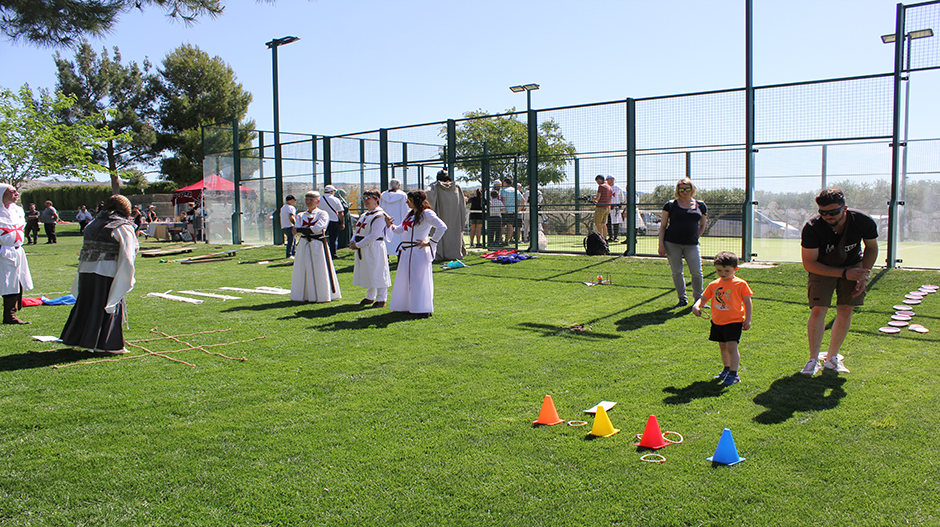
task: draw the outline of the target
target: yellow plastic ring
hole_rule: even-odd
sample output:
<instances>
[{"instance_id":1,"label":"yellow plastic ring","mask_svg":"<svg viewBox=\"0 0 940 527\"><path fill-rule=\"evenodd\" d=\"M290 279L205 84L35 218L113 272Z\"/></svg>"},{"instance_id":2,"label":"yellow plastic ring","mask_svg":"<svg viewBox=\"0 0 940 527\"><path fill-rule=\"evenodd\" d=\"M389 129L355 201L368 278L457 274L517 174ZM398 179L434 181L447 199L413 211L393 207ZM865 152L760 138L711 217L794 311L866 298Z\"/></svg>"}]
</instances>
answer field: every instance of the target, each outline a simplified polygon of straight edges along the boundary
<instances>
[{"instance_id":1,"label":"yellow plastic ring","mask_svg":"<svg viewBox=\"0 0 940 527\"><path fill-rule=\"evenodd\" d=\"M683 442L684 441L684 437L680 434L677 432L671 431L667 431L663 433L663 439L667 442L673 444L678 444ZM678 436L679 437L679 441L672 441L667 438L666 437L667 434L674 434Z\"/></svg>"},{"instance_id":2,"label":"yellow plastic ring","mask_svg":"<svg viewBox=\"0 0 940 527\"><path fill-rule=\"evenodd\" d=\"M655 463L665 463L666 459L665 457L659 454L649 453L651 454L646 454L639 459L644 462ZM647 459L651 457L652 455L653 459Z\"/></svg>"},{"instance_id":3,"label":"yellow plastic ring","mask_svg":"<svg viewBox=\"0 0 940 527\"><path fill-rule=\"evenodd\" d=\"M568 425L573 427L577 427L584 426L588 424L587 421L579 420L572 420L567 422Z\"/></svg>"}]
</instances>

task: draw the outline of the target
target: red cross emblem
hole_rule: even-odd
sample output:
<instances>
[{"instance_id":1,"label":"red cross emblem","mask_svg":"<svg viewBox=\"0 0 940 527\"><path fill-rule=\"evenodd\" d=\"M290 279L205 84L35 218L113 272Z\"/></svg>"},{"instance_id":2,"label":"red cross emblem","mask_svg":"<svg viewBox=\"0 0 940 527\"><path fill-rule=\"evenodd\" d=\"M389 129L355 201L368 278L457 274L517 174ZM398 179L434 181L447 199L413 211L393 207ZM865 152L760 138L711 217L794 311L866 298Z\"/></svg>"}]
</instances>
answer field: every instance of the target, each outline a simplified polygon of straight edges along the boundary
<instances>
[{"instance_id":1,"label":"red cross emblem","mask_svg":"<svg viewBox=\"0 0 940 527\"><path fill-rule=\"evenodd\" d=\"M0 227L0 233L1 231L3 236L12 232L15 233L15 241L22 242L23 238L22 236L24 228L22 225L18 227L6 228Z\"/></svg>"},{"instance_id":2,"label":"red cross emblem","mask_svg":"<svg viewBox=\"0 0 940 527\"><path fill-rule=\"evenodd\" d=\"M401 225L404 231L406 232L410 229L409 228L413 226L414 221L414 217L409 215Z\"/></svg>"},{"instance_id":3,"label":"red cross emblem","mask_svg":"<svg viewBox=\"0 0 940 527\"><path fill-rule=\"evenodd\" d=\"M303 228L307 228L311 227L316 223L316 219L313 217L303 217L301 223L301 227Z\"/></svg>"}]
</instances>

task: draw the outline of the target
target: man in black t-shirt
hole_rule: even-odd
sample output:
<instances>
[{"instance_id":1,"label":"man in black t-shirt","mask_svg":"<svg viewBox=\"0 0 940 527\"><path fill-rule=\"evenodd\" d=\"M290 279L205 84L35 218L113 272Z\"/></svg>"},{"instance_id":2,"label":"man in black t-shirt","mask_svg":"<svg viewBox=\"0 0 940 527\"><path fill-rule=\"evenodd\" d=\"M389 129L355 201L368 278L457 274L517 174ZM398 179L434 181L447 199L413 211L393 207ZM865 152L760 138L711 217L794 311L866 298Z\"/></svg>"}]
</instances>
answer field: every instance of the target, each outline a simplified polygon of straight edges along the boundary
<instances>
[{"instance_id":1,"label":"man in black t-shirt","mask_svg":"<svg viewBox=\"0 0 940 527\"><path fill-rule=\"evenodd\" d=\"M808 335L810 359L800 373L812 376L824 367L842 373L848 373L839 351L850 327L854 307L863 305L866 292L866 284L878 254L877 225L873 218L864 212L846 207L844 195L840 189L827 189L822 191L816 199L819 214L810 219L803 227L801 241L803 266L808 272L808 296L811 313L808 323ZM830 306L833 292L837 293L837 314L832 326L827 356L820 362L821 343L825 330L826 315Z\"/></svg>"}]
</instances>

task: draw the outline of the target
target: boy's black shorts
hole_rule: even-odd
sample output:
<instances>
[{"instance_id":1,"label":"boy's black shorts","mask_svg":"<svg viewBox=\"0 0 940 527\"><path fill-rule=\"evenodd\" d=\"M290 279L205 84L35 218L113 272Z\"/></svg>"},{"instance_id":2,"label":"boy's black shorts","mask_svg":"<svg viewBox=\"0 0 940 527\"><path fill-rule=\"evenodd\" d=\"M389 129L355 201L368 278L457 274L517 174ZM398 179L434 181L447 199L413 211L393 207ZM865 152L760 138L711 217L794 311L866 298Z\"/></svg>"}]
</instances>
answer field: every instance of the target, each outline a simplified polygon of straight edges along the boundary
<instances>
[{"instance_id":1,"label":"boy's black shorts","mask_svg":"<svg viewBox=\"0 0 940 527\"><path fill-rule=\"evenodd\" d=\"M739 342L743 329L743 323L734 323L723 325L718 325L712 322L711 325L709 340L719 342Z\"/></svg>"}]
</instances>

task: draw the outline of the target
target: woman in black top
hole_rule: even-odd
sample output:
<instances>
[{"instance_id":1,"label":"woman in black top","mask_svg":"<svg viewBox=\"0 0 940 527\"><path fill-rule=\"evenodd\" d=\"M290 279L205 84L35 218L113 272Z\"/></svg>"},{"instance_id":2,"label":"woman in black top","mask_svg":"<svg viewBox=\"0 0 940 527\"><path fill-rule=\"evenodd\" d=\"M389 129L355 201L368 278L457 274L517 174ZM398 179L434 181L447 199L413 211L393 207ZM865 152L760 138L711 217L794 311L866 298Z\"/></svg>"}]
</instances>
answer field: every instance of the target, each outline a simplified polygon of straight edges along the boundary
<instances>
[{"instance_id":1,"label":"woman in black top","mask_svg":"<svg viewBox=\"0 0 940 527\"><path fill-rule=\"evenodd\" d=\"M482 190L478 188L468 199L468 203L470 226L470 246L473 248L483 248L482 242L483 210L483 197ZM473 242L476 238L476 243Z\"/></svg>"},{"instance_id":2,"label":"woman in black top","mask_svg":"<svg viewBox=\"0 0 940 527\"><path fill-rule=\"evenodd\" d=\"M667 256L672 272L673 281L678 295L678 302L674 307L683 307L689 304L687 296L682 263L684 258L689 267L692 279L694 301L701 297L703 290L703 277L699 244L699 238L705 231L707 208L705 203L694 199L695 189L690 178L684 178L676 184L675 199L666 203L663 208L659 238L659 256Z\"/></svg>"}]
</instances>

